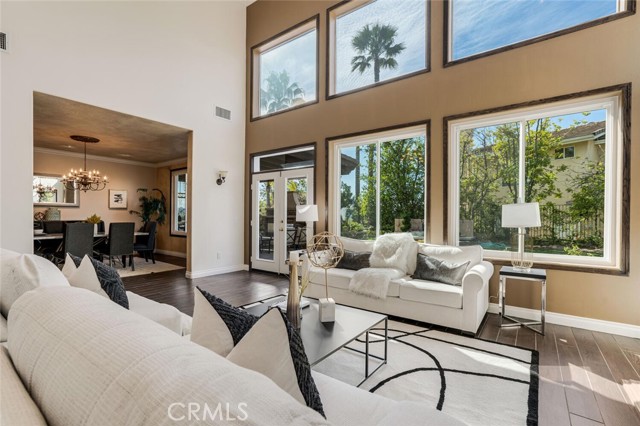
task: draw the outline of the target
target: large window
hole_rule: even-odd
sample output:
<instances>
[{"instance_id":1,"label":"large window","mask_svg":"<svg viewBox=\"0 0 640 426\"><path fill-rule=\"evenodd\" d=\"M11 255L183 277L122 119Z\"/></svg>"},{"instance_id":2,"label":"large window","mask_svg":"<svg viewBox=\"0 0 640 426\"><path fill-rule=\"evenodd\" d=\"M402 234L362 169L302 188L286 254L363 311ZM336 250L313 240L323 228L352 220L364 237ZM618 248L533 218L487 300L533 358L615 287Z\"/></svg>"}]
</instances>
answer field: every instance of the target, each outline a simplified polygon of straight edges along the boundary
<instances>
[{"instance_id":1,"label":"large window","mask_svg":"<svg viewBox=\"0 0 640 426\"><path fill-rule=\"evenodd\" d=\"M624 12L627 4L632 5L622 0L549 0L545 1L530 0L507 1L503 0L448 0L449 32L448 36L449 48L447 61L455 61L476 56L481 56L489 52L498 51L505 47L528 41L553 36L570 29L574 30L620 12Z\"/></svg>"},{"instance_id":2,"label":"large window","mask_svg":"<svg viewBox=\"0 0 640 426\"><path fill-rule=\"evenodd\" d=\"M328 10L328 28L329 34L328 59L330 71L328 77L328 96L335 95L355 90L426 70L428 66L428 2L424 0L377 0L375 1L342 3Z\"/></svg>"},{"instance_id":3,"label":"large window","mask_svg":"<svg viewBox=\"0 0 640 426\"><path fill-rule=\"evenodd\" d=\"M425 222L426 163L427 129L423 125L331 141L333 150L332 171L333 180L330 192L331 219L333 229L338 235L359 239L373 239L382 234L394 232L411 232L416 240L424 241L426 228Z\"/></svg>"},{"instance_id":4,"label":"large window","mask_svg":"<svg viewBox=\"0 0 640 426\"><path fill-rule=\"evenodd\" d=\"M540 263L586 265L593 267L619 267L621 261L623 202L622 192L623 160L623 145L620 94L609 93L604 95L487 115L449 121L449 243L462 245L481 244L491 257L508 259L512 229L501 227L501 205L519 202L540 202L542 227L528 229L533 241L534 259Z\"/></svg>"},{"instance_id":5,"label":"large window","mask_svg":"<svg viewBox=\"0 0 640 426\"><path fill-rule=\"evenodd\" d=\"M297 107L317 102L317 31L318 17L316 16L273 38L252 48L252 119L273 114Z\"/></svg>"},{"instance_id":6,"label":"large window","mask_svg":"<svg viewBox=\"0 0 640 426\"><path fill-rule=\"evenodd\" d=\"M178 236L186 236L187 234L187 179L187 169L171 170L171 235Z\"/></svg>"}]
</instances>

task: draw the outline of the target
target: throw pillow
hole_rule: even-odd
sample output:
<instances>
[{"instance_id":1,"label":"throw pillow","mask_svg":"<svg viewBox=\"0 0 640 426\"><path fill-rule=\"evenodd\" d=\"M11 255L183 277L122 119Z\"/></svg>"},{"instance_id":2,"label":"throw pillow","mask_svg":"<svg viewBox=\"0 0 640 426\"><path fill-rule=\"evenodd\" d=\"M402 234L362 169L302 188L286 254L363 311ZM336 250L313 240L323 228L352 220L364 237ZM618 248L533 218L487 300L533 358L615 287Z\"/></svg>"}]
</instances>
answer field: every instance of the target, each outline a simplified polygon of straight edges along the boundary
<instances>
[{"instance_id":1,"label":"throw pillow","mask_svg":"<svg viewBox=\"0 0 640 426\"><path fill-rule=\"evenodd\" d=\"M358 270L370 267L369 259L372 253L368 252L355 252L348 250L344 250L344 254L340 261L336 267L337 268L347 269L352 270Z\"/></svg>"},{"instance_id":2,"label":"throw pillow","mask_svg":"<svg viewBox=\"0 0 640 426\"><path fill-rule=\"evenodd\" d=\"M462 264L453 264L419 253L417 254L417 264L415 272L412 276L412 278L439 282L446 284L457 286L461 286L469 261Z\"/></svg>"},{"instance_id":3,"label":"throw pillow","mask_svg":"<svg viewBox=\"0 0 640 426\"><path fill-rule=\"evenodd\" d=\"M192 341L208 348L228 348L229 337L220 332L210 332L207 339L201 331L204 327L216 327L223 323L226 327L234 345L229 352L227 358L238 365L261 373L267 376L301 403L306 405L324 415L321 399L311 374L311 370L300 335L290 324L279 308L271 309L259 318L231 305L201 289L197 288L196 297L199 292L210 305L208 317L218 316L214 323L200 324L206 318L203 311L206 307L201 302L197 317L195 307L192 328ZM218 343L210 341L221 335L226 342Z\"/></svg>"},{"instance_id":4,"label":"throw pillow","mask_svg":"<svg viewBox=\"0 0 640 426\"><path fill-rule=\"evenodd\" d=\"M121 279L116 269L85 255L84 259L81 259L76 256L68 254L69 257L77 267L80 267L85 258L90 261L94 269L101 288L111 300L129 310L129 303L124 284Z\"/></svg>"},{"instance_id":5,"label":"throw pillow","mask_svg":"<svg viewBox=\"0 0 640 426\"><path fill-rule=\"evenodd\" d=\"M390 233L379 236L375 241L373 251L370 258L371 267L378 268L390 268L399 269L405 272L409 270L408 260L410 255L414 256L417 250L417 244L410 233Z\"/></svg>"},{"instance_id":6,"label":"throw pillow","mask_svg":"<svg viewBox=\"0 0 640 426\"><path fill-rule=\"evenodd\" d=\"M74 287L83 288L98 294L106 298L110 298L103 289L95 271L94 267L90 260L85 256L81 261L81 262L77 268L72 260L67 253L66 264L72 264L72 266L65 266L65 273L70 285Z\"/></svg>"}]
</instances>

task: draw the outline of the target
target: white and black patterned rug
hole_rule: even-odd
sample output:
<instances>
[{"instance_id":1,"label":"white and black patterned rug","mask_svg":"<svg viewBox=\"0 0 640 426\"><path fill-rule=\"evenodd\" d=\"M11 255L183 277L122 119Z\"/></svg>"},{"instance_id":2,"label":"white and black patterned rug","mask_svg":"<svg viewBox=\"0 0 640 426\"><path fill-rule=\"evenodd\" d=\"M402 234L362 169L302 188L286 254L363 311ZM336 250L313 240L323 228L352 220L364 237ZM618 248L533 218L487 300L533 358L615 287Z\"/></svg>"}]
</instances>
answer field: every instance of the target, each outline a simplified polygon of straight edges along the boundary
<instances>
[{"instance_id":1,"label":"white and black patterned rug","mask_svg":"<svg viewBox=\"0 0 640 426\"><path fill-rule=\"evenodd\" d=\"M424 402L471 425L537 425L538 391L538 352L528 350L425 328L389 320L388 363L362 384L361 388L397 400L410 400ZM357 384L364 376L364 355L343 349L313 368L318 371L351 384ZM370 334L370 352L382 356L384 344L379 336ZM349 345L364 351L364 344L361 338ZM384 334L379 327L374 333Z\"/></svg>"}]
</instances>

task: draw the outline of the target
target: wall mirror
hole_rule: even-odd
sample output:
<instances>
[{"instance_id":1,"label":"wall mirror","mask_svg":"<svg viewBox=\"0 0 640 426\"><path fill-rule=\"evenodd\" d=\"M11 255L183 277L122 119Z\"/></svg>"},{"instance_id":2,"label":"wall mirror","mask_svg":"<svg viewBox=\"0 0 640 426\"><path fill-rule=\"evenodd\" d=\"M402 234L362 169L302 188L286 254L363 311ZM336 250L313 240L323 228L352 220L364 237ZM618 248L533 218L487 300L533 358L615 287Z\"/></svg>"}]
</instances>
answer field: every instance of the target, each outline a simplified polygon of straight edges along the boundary
<instances>
[{"instance_id":1,"label":"wall mirror","mask_svg":"<svg viewBox=\"0 0 640 426\"><path fill-rule=\"evenodd\" d=\"M67 190L61 180L62 176L38 174L33 176L33 202L35 206L52 206L75 207L79 207L79 190Z\"/></svg>"},{"instance_id":2,"label":"wall mirror","mask_svg":"<svg viewBox=\"0 0 640 426\"><path fill-rule=\"evenodd\" d=\"M171 226L170 235L175 236L187 236L187 169L171 170Z\"/></svg>"}]
</instances>

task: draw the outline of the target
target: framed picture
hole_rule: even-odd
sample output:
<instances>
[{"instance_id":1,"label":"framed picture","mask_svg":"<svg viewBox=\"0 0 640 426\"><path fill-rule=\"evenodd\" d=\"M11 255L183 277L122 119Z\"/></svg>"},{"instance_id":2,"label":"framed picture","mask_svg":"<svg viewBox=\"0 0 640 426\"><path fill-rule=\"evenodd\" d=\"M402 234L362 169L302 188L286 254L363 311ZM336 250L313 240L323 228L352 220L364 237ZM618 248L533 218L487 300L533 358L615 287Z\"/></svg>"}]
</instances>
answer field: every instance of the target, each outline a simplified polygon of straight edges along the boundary
<instances>
[{"instance_id":1,"label":"framed picture","mask_svg":"<svg viewBox=\"0 0 640 426\"><path fill-rule=\"evenodd\" d=\"M109 189L109 209L127 209L127 190L113 190Z\"/></svg>"}]
</instances>

